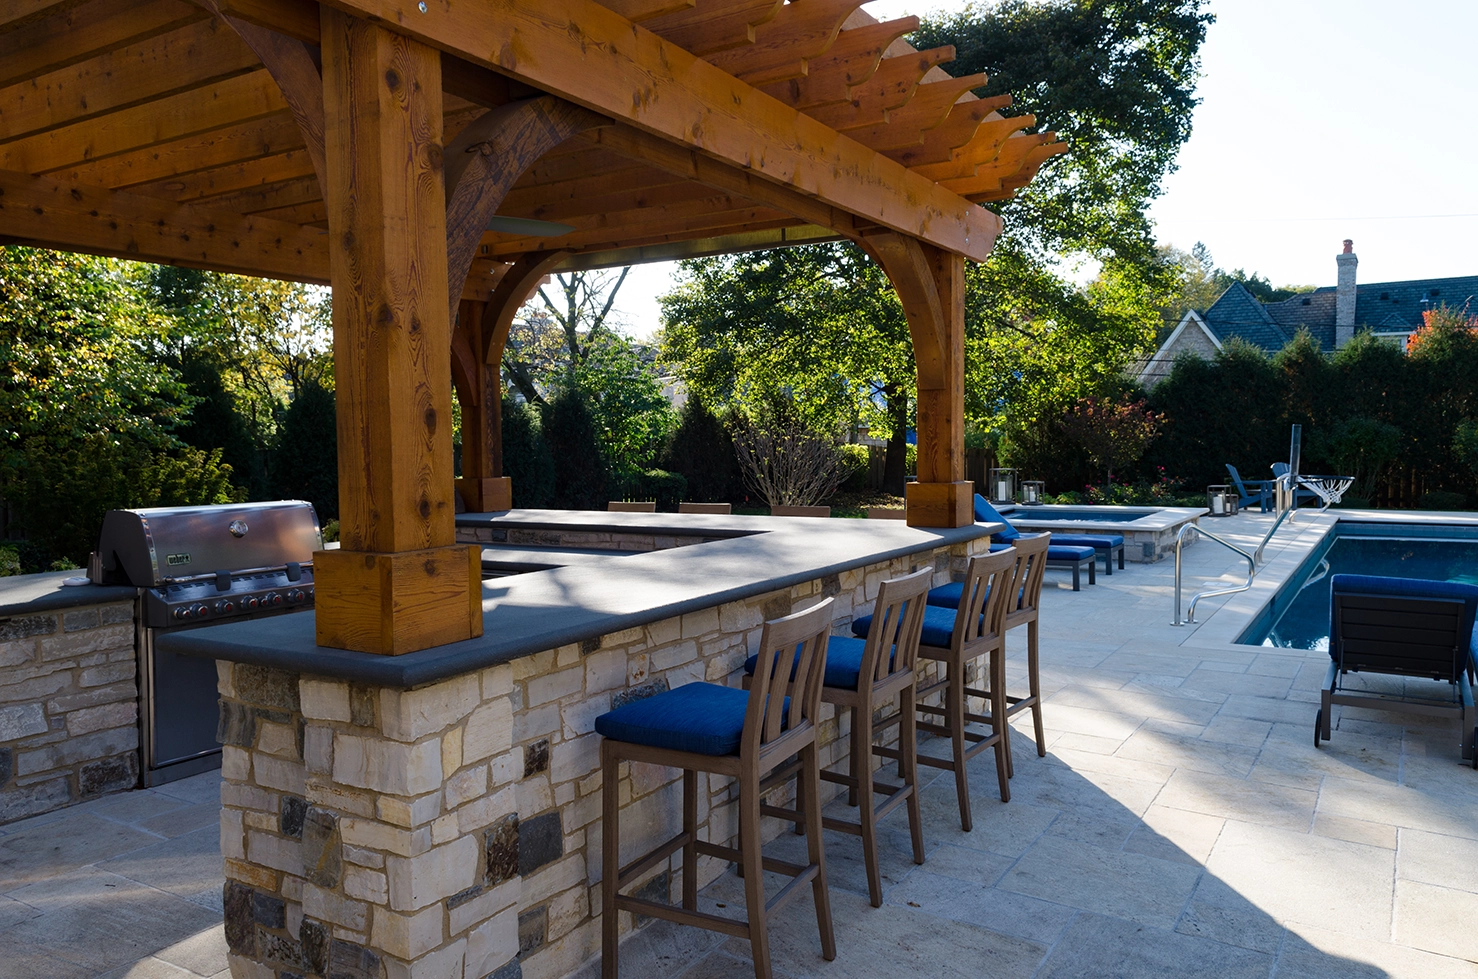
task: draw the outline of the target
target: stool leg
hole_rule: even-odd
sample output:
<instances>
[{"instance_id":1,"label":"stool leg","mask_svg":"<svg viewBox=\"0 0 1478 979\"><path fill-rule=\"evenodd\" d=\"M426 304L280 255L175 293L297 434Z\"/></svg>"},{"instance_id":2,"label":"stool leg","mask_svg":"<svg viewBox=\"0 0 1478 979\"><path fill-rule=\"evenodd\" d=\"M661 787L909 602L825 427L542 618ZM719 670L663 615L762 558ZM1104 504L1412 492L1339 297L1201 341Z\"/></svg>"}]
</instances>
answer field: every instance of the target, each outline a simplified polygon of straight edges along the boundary
<instances>
[{"instance_id":1,"label":"stool leg","mask_svg":"<svg viewBox=\"0 0 1478 979\"><path fill-rule=\"evenodd\" d=\"M618 789L619 759L609 747L610 742L602 740L602 848L603 877L602 884L602 979L618 979L619 912L616 906L619 870L619 793Z\"/></svg>"},{"instance_id":2,"label":"stool leg","mask_svg":"<svg viewBox=\"0 0 1478 979\"><path fill-rule=\"evenodd\" d=\"M683 907L690 910L697 910L698 871L697 865L698 855L696 845L697 823L697 771L684 770L683 777L684 831L689 840L683 850Z\"/></svg>"},{"instance_id":3,"label":"stool leg","mask_svg":"<svg viewBox=\"0 0 1478 979\"><path fill-rule=\"evenodd\" d=\"M870 703L863 703L854 710L854 735L851 765L851 783L859 799L859 822L870 901L874 907L882 907L881 885L876 833L876 815L873 787L872 754L872 712Z\"/></svg>"},{"instance_id":4,"label":"stool leg","mask_svg":"<svg viewBox=\"0 0 1478 979\"><path fill-rule=\"evenodd\" d=\"M965 754L964 719L964 662L953 658L948 665L948 683L945 690L946 706L946 723L950 730L953 754L953 762L961 819L962 831L969 832L973 827L970 810L970 802Z\"/></svg>"},{"instance_id":5,"label":"stool leg","mask_svg":"<svg viewBox=\"0 0 1478 979\"><path fill-rule=\"evenodd\" d=\"M756 979L772 979L766 916L766 903L762 864L759 780L757 770L748 769L740 777L740 856L745 886L746 906L753 963Z\"/></svg>"},{"instance_id":6,"label":"stool leg","mask_svg":"<svg viewBox=\"0 0 1478 979\"><path fill-rule=\"evenodd\" d=\"M1029 622L1027 631L1028 643L1029 694L1034 699L1031 708L1034 724L1038 757L1045 757L1045 741L1039 675L1038 621L1034 619Z\"/></svg>"},{"instance_id":7,"label":"stool leg","mask_svg":"<svg viewBox=\"0 0 1478 979\"><path fill-rule=\"evenodd\" d=\"M987 668L991 676L990 691L991 695L990 708L993 732L999 732L1004 749L1006 778L1014 777L1014 763L1012 750L1010 744L1011 730L1009 724L1009 718L1005 711L1009 709L1009 703L1006 699L1004 679L1005 671L1005 642L1003 638L1000 645L989 653ZM1000 714L996 709L996 693L999 688L1002 707Z\"/></svg>"},{"instance_id":8,"label":"stool leg","mask_svg":"<svg viewBox=\"0 0 1478 979\"><path fill-rule=\"evenodd\" d=\"M1008 802L1010 798L1009 780L1011 768L1007 716L1006 712L1008 707L1005 695L1004 658L1004 637L997 652L992 652L988 659L993 673L991 684L992 701L991 710L992 717L1001 719L999 727L993 725L993 733L999 735L995 747L1001 801Z\"/></svg>"},{"instance_id":9,"label":"stool leg","mask_svg":"<svg viewBox=\"0 0 1478 979\"><path fill-rule=\"evenodd\" d=\"M900 693L900 710L902 718L899 725L899 738L901 755L902 783L910 787L910 794L906 802L915 864L921 864L925 861L918 776L915 688L911 685Z\"/></svg>"},{"instance_id":10,"label":"stool leg","mask_svg":"<svg viewBox=\"0 0 1478 979\"><path fill-rule=\"evenodd\" d=\"M813 900L815 904L824 960L831 961L836 958L836 947L824 858L824 850L822 838L822 816L819 806L813 806L804 813L807 827L808 862L817 865L817 877L813 881ZM802 764L798 779L806 781L809 798L820 799L819 759L819 749L814 741L800 753Z\"/></svg>"},{"instance_id":11,"label":"stool leg","mask_svg":"<svg viewBox=\"0 0 1478 979\"><path fill-rule=\"evenodd\" d=\"M867 796L860 793L858 780L858 758L865 754L870 755L870 740L863 741L864 728L870 728L871 719L869 715L866 725L862 722L861 709L852 709L850 740L850 759L849 763L853 777L847 788L847 804L854 807L868 803Z\"/></svg>"}]
</instances>

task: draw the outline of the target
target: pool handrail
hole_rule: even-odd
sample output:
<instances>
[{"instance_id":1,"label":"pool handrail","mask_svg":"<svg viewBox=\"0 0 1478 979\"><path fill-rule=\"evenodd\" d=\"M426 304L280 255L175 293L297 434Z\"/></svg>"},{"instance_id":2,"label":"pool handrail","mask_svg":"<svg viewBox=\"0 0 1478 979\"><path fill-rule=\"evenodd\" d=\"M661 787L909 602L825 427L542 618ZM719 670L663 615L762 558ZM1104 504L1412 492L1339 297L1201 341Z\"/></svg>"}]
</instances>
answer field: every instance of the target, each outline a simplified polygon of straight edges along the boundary
<instances>
[{"instance_id":1,"label":"pool handrail","mask_svg":"<svg viewBox=\"0 0 1478 979\"><path fill-rule=\"evenodd\" d=\"M1195 605L1202 599L1239 593L1250 589L1257 571L1257 561L1253 554L1210 531L1193 524L1185 524L1177 535L1175 549L1175 581L1174 586L1175 616L1171 626L1182 626L1188 623L1194 624ZM1199 592L1191 598L1184 621L1181 616L1182 598L1182 547L1185 534L1192 529L1235 552L1249 562L1248 580L1234 587Z\"/></svg>"}]
</instances>

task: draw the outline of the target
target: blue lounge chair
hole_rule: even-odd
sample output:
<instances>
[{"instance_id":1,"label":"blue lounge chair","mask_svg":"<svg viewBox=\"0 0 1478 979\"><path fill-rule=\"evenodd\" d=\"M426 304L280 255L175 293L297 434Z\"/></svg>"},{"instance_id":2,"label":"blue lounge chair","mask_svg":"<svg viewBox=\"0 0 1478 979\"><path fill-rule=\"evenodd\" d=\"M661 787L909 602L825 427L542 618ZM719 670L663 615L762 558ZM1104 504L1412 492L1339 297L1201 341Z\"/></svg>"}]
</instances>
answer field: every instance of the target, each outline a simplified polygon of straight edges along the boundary
<instances>
[{"instance_id":1,"label":"blue lounge chair","mask_svg":"<svg viewBox=\"0 0 1478 979\"><path fill-rule=\"evenodd\" d=\"M1330 645L1331 662L1321 694L1321 708L1315 720L1314 746L1331 737L1332 707L1337 704L1428 715L1457 714L1461 723L1461 756L1478 767L1478 733L1471 680L1478 661L1471 646L1475 615L1478 610L1478 586L1457 582L1341 574L1333 576ZM1354 671L1434 680L1431 697L1413 696L1416 684L1406 684L1403 692L1353 692L1342 687L1343 678Z\"/></svg>"},{"instance_id":2,"label":"blue lounge chair","mask_svg":"<svg viewBox=\"0 0 1478 979\"><path fill-rule=\"evenodd\" d=\"M1078 535L1068 535L1053 531L1052 547L1090 547L1104 560L1105 574L1113 575L1113 563L1116 557L1119 570L1123 570L1125 565L1123 536L1110 534ZM977 493L975 499L975 517L977 521L990 522L1007 522L1005 518ZM1003 533L994 536L992 540L1008 543L1016 538ZM1066 562L1070 558L1064 553L1057 559ZM1091 575L1089 583L1094 583ZM1012 533L1017 533L1013 526Z\"/></svg>"},{"instance_id":3,"label":"blue lounge chair","mask_svg":"<svg viewBox=\"0 0 1478 979\"><path fill-rule=\"evenodd\" d=\"M1248 509L1255 503L1259 506L1261 512L1267 512L1274 507L1274 480L1243 480L1235 467L1231 464L1225 464L1239 498L1238 502L1239 508Z\"/></svg>"},{"instance_id":4,"label":"blue lounge chair","mask_svg":"<svg viewBox=\"0 0 1478 979\"><path fill-rule=\"evenodd\" d=\"M1054 534L1048 549L1046 567L1050 569L1071 570L1074 591L1080 591L1081 573L1086 566L1090 586L1096 583L1096 562L1097 552L1094 546L1061 546L1058 539ZM994 534L990 548L992 552L1003 550L1023 536L987 501L977 493L974 498L974 513L977 521L1004 524L1005 529ZM1121 561L1123 540L1117 537Z\"/></svg>"}]
</instances>

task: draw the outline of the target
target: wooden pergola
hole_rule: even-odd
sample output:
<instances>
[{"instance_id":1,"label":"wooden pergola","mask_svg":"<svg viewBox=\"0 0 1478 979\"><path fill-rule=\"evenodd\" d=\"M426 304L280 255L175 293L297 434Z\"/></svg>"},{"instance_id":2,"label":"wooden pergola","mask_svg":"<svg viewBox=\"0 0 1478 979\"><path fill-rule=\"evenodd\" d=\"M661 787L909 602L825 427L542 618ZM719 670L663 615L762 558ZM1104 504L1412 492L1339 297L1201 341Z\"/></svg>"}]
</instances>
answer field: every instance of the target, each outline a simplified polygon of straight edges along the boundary
<instances>
[{"instance_id":1,"label":"wooden pergola","mask_svg":"<svg viewBox=\"0 0 1478 979\"><path fill-rule=\"evenodd\" d=\"M881 265L900 295L912 335L918 376L918 481L908 487L908 522L918 526L960 526L973 519L963 465L963 260L984 260L1001 229L998 217L976 204L1008 197L1064 146L1051 134L1023 134L1035 119L999 115L1008 100L973 97L985 76L951 78L938 68L954 50L917 51L902 41L917 18L877 23L853 0L10 0L0 3L0 241L332 285L342 549L317 556L317 634L320 645L398 654L482 633L478 549L455 545L453 491L474 511L507 508L511 494L501 466L499 365L513 315L547 273L841 238L855 242ZM552 238L488 230L495 216L561 223L573 229ZM463 409L465 476L454 489L450 422L453 387Z\"/></svg>"}]
</instances>

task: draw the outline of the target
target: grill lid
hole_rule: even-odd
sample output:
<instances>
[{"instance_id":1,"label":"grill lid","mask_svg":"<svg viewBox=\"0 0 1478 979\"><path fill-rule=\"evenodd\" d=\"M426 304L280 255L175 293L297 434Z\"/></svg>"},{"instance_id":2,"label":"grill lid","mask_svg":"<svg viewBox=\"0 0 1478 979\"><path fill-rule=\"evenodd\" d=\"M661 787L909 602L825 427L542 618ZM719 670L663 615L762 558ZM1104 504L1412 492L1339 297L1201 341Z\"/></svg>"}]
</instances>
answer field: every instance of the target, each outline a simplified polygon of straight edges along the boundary
<instances>
[{"instance_id":1,"label":"grill lid","mask_svg":"<svg viewBox=\"0 0 1478 979\"><path fill-rule=\"evenodd\" d=\"M301 501L272 502L185 507L167 507L109 511L104 519L91 576L96 584L121 584L154 588L173 580L217 573L281 567L290 563L312 564L313 552L324 547L317 517L311 504Z\"/></svg>"}]
</instances>

